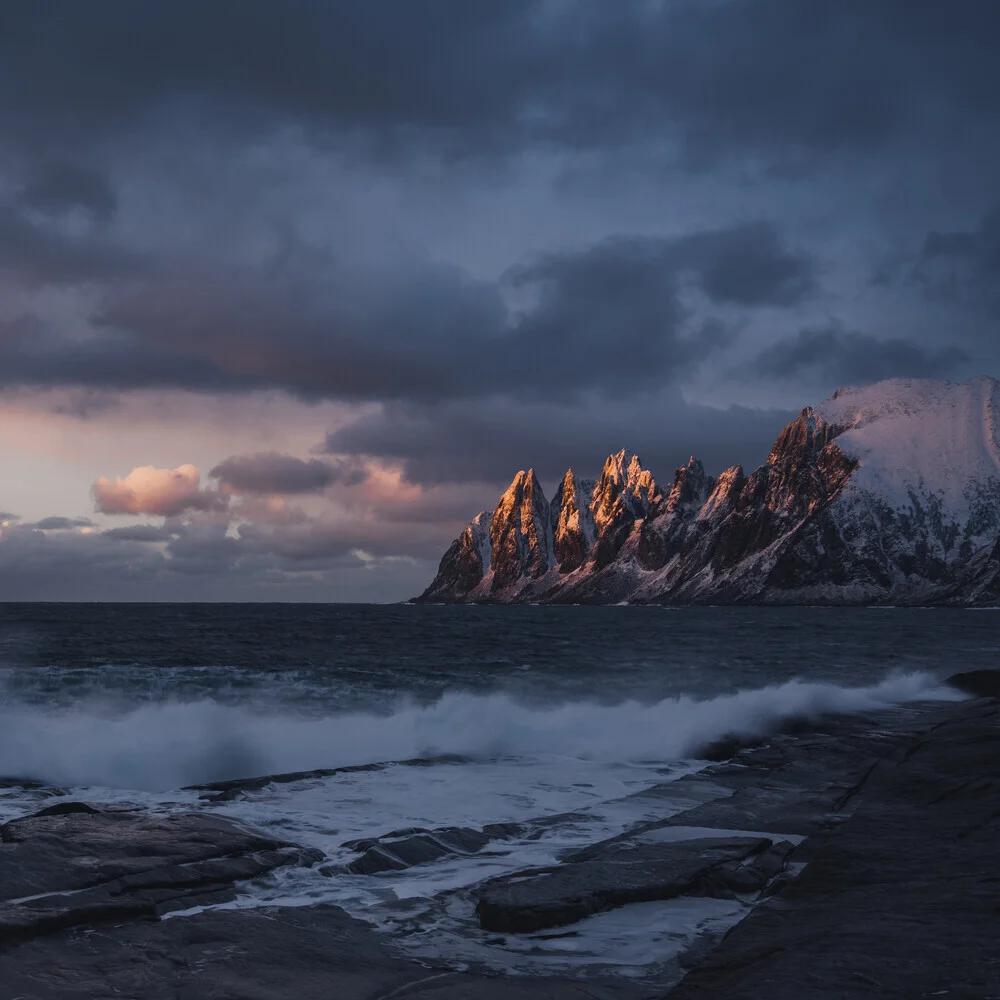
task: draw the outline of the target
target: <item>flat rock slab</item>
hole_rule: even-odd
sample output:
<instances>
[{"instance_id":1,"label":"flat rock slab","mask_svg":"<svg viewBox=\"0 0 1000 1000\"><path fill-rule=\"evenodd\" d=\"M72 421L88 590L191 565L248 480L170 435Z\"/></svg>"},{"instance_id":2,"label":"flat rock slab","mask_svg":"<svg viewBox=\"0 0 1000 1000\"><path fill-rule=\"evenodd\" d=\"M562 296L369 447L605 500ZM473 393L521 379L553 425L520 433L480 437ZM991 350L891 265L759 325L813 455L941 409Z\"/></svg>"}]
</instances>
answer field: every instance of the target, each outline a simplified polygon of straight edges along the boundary
<instances>
[{"instance_id":1,"label":"flat rock slab","mask_svg":"<svg viewBox=\"0 0 1000 1000\"><path fill-rule=\"evenodd\" d=\"M865 1000L872 997L940 997L944 1000L983 1000L1000 997L1000 816L1000 706L979 704L963 707L961 718L933 729L911 745L895 761L883 763L866 782L858 809L836 829L810 843L810 860L803 873L733 929L669 994L670 1000Z\"/></svg>"},{"instance_id":2,"label":"flat rock slab","mask_svg":"<svg viewBox=\"0 0 1000 1000\"><path fill-rule=\"evenodd\" d=\"M5 899L84 888L157 867L201 861L224 856L288 847L288 842L236 824L222 817L191 813L156 816L143 811L98 811L90 807L77 811L67 811L64 803L60 811L48 810L0 825L0 895Z\"/></svg>"},{"instance_id":3,"label":"flat rock slab","mask_svg":"<svg viewBox=\"0 0 1000 1000\"><path fill-rule=\"evenodd\" d=\"M596 859L564 864L553 870L534 876L513 876L493 881L479 891L476 912L482 929L503 932L529 932L571 924L587 916L632 903L671 899L684 894L710 894L722 884L710 882L709 876L716 871L721 877L724 866L737 864L770 848L773 842L760 838L712 838L613 850Z\"/></svg>"},{"instance_id":4,"label":"flat rock slab","mask_svg":"<svg viewBox=\"0 0 1000 1000\"><path fill-rule=\"evenodd\" d=\"M298 847L219 817L197 814L151 815L144 812L103 811L84 803L63 802L0 827L0 944L55 932L67 927L156 916L174 910L227 901L235 896L234 882L259 876L284 865L312 865L323 857L322 853Z\"/></svg>"},{"instance_id":5,"label":"flat rock slab","mask_svg":"<svg viewBox=\"0 0 1000 1000\"><path fill-rule=\"evenodd\" d=\"M143 921L103 927L96 933L73 930L29 941L0 953L0 996L27 1000L316 1000L639 1000L649 994L627 981L602 983L576 981L560 977L488 976L420 964L395 955L385 937L336 907L316 907L210 911L165 921Z\"/></svg>"}]
</instances>

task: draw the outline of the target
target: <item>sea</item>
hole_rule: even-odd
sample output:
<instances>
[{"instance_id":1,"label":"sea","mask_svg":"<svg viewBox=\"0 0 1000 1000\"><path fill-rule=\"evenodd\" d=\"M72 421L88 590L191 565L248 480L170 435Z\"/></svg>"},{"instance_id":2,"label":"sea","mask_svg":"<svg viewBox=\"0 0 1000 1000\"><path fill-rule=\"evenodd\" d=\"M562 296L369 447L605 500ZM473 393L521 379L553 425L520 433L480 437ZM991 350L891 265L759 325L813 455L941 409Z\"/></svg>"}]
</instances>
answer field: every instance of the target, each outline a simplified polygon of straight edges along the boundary
<instances>
[{"instance_id":1,"label":"sea","mask_svg":"<svg viewBox=\"0 0 1000 1000\"><path fill-rule=\"evenodd\" d=\"M725 737L753 741L825 718L959 696L941 682L951 673L994 665L1000 652L1000 618L996 611L929 609L732 608L225 604L10 604L0 606L0 777L35 779L64 789L75 799L122 808L212 811L323 851L328 861L313 868L286 868L244 885L232 907L332 903L383 931L418 958L518 974L620 975L655 982L664 961L701 932L724 929L746 911L747 901L707 900L641 904L589 918L568 934L490 936L476 933L470 889L488 878L556 863L563 853L620 833L646 819L641 791L707 767L708 748ZM376 876L345 874L339 868L357 855L345 843L407 828L480 827L494 823L523 823L526 834L481 852ZM263 786L225 801L207 801L193 785L228 779L358 765L383 766ZM39 809L45 793L0 781L0 823Z\"/></svg>"}]
</instances>

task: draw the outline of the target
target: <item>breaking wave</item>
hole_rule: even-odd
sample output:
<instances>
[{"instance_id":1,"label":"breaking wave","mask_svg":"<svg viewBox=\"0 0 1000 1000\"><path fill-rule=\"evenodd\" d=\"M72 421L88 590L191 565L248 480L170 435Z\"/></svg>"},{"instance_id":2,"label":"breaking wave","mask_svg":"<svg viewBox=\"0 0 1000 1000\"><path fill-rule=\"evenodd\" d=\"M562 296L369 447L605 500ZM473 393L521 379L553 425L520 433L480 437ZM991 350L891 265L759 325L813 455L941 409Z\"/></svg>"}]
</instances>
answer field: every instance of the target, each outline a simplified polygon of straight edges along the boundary
<instances>
[{"instance_id":1,"label":"breaking wave","mask_svg":"<svg viewBox=\"0 0 1000 1000\"><path fill-rule=\"evenodd\" d=\"M962 696L925 673L893 676L863 688L797 681L705 699L675 697L652 704L625 702L611 706L581 700L543 709L523 705L502 694L447 693L428 706L402 701L391 714L345 713L316 718L285 712L267 713L211 701L149 703L115 714L92 703L59 712L8 700L0 706L0 774L67 785L158 791L198 782L290 771L446 755L478 759L555 756L604 761L672 761L694 756L709 743L727 737L762 738L795 720L815 720L825 715L863 712L915 700L960 700Z\"/></svg>"}]
</instances>

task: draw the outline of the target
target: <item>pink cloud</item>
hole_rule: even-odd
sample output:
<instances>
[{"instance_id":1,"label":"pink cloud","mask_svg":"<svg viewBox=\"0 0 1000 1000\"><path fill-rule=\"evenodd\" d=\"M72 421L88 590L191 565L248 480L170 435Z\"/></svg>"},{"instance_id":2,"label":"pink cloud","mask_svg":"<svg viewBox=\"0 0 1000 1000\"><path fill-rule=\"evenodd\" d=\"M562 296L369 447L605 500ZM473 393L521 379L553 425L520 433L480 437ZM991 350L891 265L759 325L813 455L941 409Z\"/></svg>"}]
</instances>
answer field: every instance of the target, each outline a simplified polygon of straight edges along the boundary
<instances>
[{"instance_id":1,"label":"pink cloud","mask_svg":"<svg viewBox=\"0 0 1000 1000\"><path fill-rule=\"evenodd\" d=\"M160 469L153 466L136 467L124 478L118 477L113 481L106 477L97 478L92 489L97 511L107 514L143 514L173 516L189 510L208 510L226 506L227 499L214 490L200 489L200 472L195 465L185 464L173 469Z\"/></svg>"}]
</instances>

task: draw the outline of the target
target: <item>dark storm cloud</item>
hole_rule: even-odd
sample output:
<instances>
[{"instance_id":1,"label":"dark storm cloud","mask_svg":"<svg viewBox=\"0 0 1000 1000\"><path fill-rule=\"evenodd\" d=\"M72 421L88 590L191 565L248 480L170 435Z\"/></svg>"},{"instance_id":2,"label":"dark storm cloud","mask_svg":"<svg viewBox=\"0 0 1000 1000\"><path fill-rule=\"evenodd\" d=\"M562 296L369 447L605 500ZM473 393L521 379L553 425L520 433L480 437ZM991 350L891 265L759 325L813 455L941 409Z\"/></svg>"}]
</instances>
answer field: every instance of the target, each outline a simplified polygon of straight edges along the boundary
<instances>
[{"instance_id":1,"label":"dark storm cloud","mask_svg":"<svg viewBox=\"0 0 1000 1000\"><path fill-rule=\"evenodd\" d=\"M142 114L180 105L197 114L197 102L221 112L238 128L258 126L263 116L287 117L346 128L433 129L511 121L519 105L506 70L539 63L542 53L531 29L532 4L517 0L498 5L470 5L461 0L429 0L419 4L390 0L324 4L308 0L290 0L279 7L264 0L217 0L209 5L191 0L137 7L128 0L102 0L83 6L71 0L54 0L43 5L16 1L4 10L4 30L0 37L0 106L9 126L33 137L56 126L74 136L131 129Z\"/></svg>"},{"instance_id":2,"label":"dark storm cloud","mask_svg":"<svg viewBox=\"0 0 1000 1000\"><path fill-rule=\"evenodd\" d=\"M771 346L757 356L754 368L761 374L787 379L808 372L839 383L868 383L891 377L943 377L970 360L968 355L956 345L938 348L927 347L899 338L880 339L868 334L832 326L821 329L803 329L794 337Z\"/></svg>"},{"instance_id":3,"label":"dark storm cloud","mask_svg":"<svg viewBox=\"0 0 1000 1000\"><path fill-rule=\"evenodd\" d=\"M77 517L73 518L62 516L49 516L36 522L23 524L23 528L46 531L61 530L73 530L85 527L93 527L94 523L91 519L84 517Z\"/></svg>"},{"instance_id":4,"label":"dark storm cloud","mask_svg":"<svg viewBox=\"0 0 1000 1000\"><path fill-rule=\"evenodd\" d=\"M315 459L305 460L289 455L272 452L261 452L251 455L231 456L210 469L209 475L220 480L223 485L237 492L268 494L299 494L322 491L336 482L354 486L363 482L367 475L366 470L357 463L344 460L337 462Z\"/></svg>"},{"instance_id":5,"label":"dark storm cloud","mask_svg":"<svg viewBox=\"0 0 1000 1000\"><path fill-rule=\"evenodd\" d=\"M191 0L138 6L128 1L18 0L6 4L0 42L0 117L6 133L42 142L58 132L69 138L132 129L140 116L170 108L220 115L235 128L250 129L269 117L323 126L397 145L434 141L464 154L538 142L595 147L677 133L702 151L723 146L786 143L823 150L878 144L911 121L939 108L986 116L1000 109L1000 75L993 46L1000 30L1000 9L984 0L881 0L836 0L664 3L519 0L473 5L464 0L362 0L325 4L307 0L217 0L209 5Z\"/></svg>"},{"instance_id":6,"label":"dark storm cloud","mask_svg":"<svg viewBox=\"0 0 1000 1000\"><path fill-rule=\"evenodd\" d=\"M213 392L283 389L307 399L336 398L352 400L469 398L491 391L526 397L660 385L693 368L727 344L728 336L721 320L694 316L680 301L683 290L700 288L711 306L786 306L798 303L815 288L815 265L810 257L786 247L772 226L755 224L673 238L612 238L588 248L545 255L511 269L498 284L475 280L459 268L422 259L388 271L359 270L336 256L290 243L258 269L238 268L211 260L192 264L164 263L122 292L110 293L88 337L58 335L24 319L0 337L0 374L7 385L76 385L93 389L176 388ZM522 309L511 311L504 297L509 293L528 297Z\"/></svg>"},{"instance_id":7,"label":"dark storm cloud","mask_svg":"<svg viewBox=\"0 0 1000 1000\"><path fill-rule=\"evenodd\" d=\"M569 466L581 476L597 476L607 455L625 447L639 454L658 480L669 481L674 469L694 454L714 473L736 463L752 467L763 462L778 432L794 415L794 411L766 411L737 407L721 410L686 403L674 394L642 399L626 394L618 399L571 407L548 401L513 405L502 399L451 402L433 406L400 403L385 406L381 412L364 417L327 435L326 447L332 452L366 454L401 463L407 477L417 483L488 482L503 487L518 470L533 466L550 494Z\"/></svg>"},{"instance_id":8,"label":"dark storm cloud","mask_svg":"<svg viewBox=\"0 0 1000 1000\"><path fill-rule=\"evenodd\" d=\"M167 523L163 525L156 525L144 524L107 529L101 533L106 537L123 541L146 542L165 542L170 540L176 532Z\"/></svg>"},{"instance_id":9,"label":"dark storm cloud","mask_svg":"<svg viewBox=\"0 0 1000 1000\"><path fill-rule=\"evenodd\" d=\"M702 290L713 301L741 306L791 306L803 301L817 289L817 262L806 253L789 249L782 242L774 227L763 223L738 226L728 231L698 234L678 241L674 251L676 259L683 265L698 271Z\"/></svg>"},{"instance_id":10,"label":"dark storm cloud","mask_svg":"<svg viewBox=\"0 0 1000 1000\"><path fill-rule=\"evenodd\" d=\"M78 208L90 213L99 222L108 222L116 211L117 199L106 176L99 172L78 164L67 162L59 162L38 167L31 178L18 195L18 202L27 208L54 215L59 215Z\"/></svg>"},{"instance_id":11,"label":"dark storm cloud","mask_svg":"<svg viewBox=\"0 0 1000 1000\"><path fill-rule=\"evenodd\" d=\"M592 476L610 451L634 448L662 482L693 452L711 469L760 463L789 412L698 407L687 399L725 391L711 377L733 369L725 353L740 332L741 379L778 378L781 405L816 403L796 388L802 380L847 382L952 371L974 357L995 358L1000 221L966 224L999 198L994 163L1000 144L1000 4L977 0L517 0L490 4L456 0L173 0L7 0L0 14L0 388L60 388L64 412L96 416L127 390L176 389L219 395L275 388L300 398L377 403L327 439L331 454L381 458L426 487L351 483L351 466L274 457L236 456L217 465L230 489L203 489L195 478L173 499L139 482L105 481L97 498L112 513L167 516L168 522L92 532L66 518L1 530L0 598L385 597L379 560L397 575L438 556L466 519L519 469L534 464L550 496L567 465ZM276 486L282 492L328 490L328 519L266 499ZM853 274L877 257L895 262L891 280L858 293ZM467 268L402 255L419 243ZM912 339L871 337L873 313L891 332L916 331ZM427 567L393 597L417 592L432 570ZM299 233L266 258L275 233ZM835 310L847 325L818 326Z\"/></svg>"},{"instance_id":12,"label":"dark storm cloud","mask_svg":"<svg viewBox=\"0 0 1000 1000\"><path fill-rule=\"evenodd\" d=\"M0 271L7 270L18 275L26 285L71 284L86 282L104 282L135 276L143 270L143 254L118 246L99 235L68 235L54 227L30 219L22 206L0 203Z\"/></svg>"},{"instance_id":13,"label":"dark storm cloud","mask_svg":"<svg viewBox=\"0 0 1000 1000\"><path fill-rule=\"evenodd\" d=\"M152 344L116 331L95 333L87 337L66 336L47 329L34 317L24 317L6 324L0 322L0 385L5 387L26 386L81 386L102 389L171 388L179 387L199 391L227 388L234 391L253 387L253 383L236 375L229 377L205 359L173 350L167 345Z\"/></svg>"},{"instance_id":14,"label":"dark storm cloud","mask_svg":"<svg viewBox=\"0 0 1000 1000\"><path fill-rule=\"evenodd\" d=\"M1000 208L995 208L986 215L977 229L970 231L943 232L933 231L927 237L910 277L920 286L929 298L951 303L970 305L1000 317Z\"/></svg>"},{"instance_id":15,"label":"dark storm cloud","mask_svg":"<svg viewBox=\"0 0 1000 1000\"><path fill-rule=\"evenodd\" d=\"M578 321L606 303L638 302L642 311L648 301L659 315L670 315L676 309L675 322L682 318L676 299L677 284L684 274L693 276L694 284L714 303L741 306L789 306L797 304L816 290L816 262L809 254L786 247L774 226L761 222L678 237L609 238L586 250L546 255L532 263L511 268L506 279L514 285L536 285L544 291L551 289L568 305L580 301Z\"/></svg>"},{"instance_id":16,"label":"dark storm cloud","mask_svg":"<svg viewBox=\"0 0 1000 1000\"><path fill-rule=\"evenodd\" d=\"M452 394L461 375L457 369L471 362L482 339L503 334L506 311L495 286L472 279L458 268L415 261L408 273L360 273L339 258L297 247L254 269L234 268L213 260L194 268L170 268L133 292L110 301L98 321L106 335L128 339L140 349L172 353L176 365L160 382L195 389L186 372L194 373L204 389L223 392L278 387L305 398L339 397L361 399L417 393L433 397ZM137 366L137 378L154 378L157 367Z\"/></svg>"},{"instance_id":17,"label":"dark storm cloud","mask_svg":"<svg viewBox=\"0 0 1000 1000\"><path fill-rule=\"evenodd\" d=\"M787 144L820 152L878 147L908 127L923 125L941 106L965 116L981 115L985 121L1000 107L1000 70L992 53L1000 22L1000 8L974 0L943 4L935 0L813 0L805 4L782 0L741 0L735 2L662 5L655 32L641 40L626 37L618 50L623 65L633 44L643 56L624 70L631 87L642 81L677 116L694 151L704 153L735 145L768 149Z\"/></svg>"}]
</instances>

